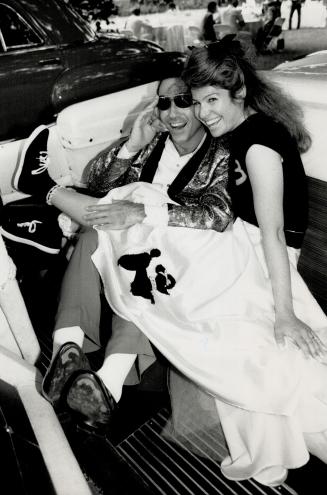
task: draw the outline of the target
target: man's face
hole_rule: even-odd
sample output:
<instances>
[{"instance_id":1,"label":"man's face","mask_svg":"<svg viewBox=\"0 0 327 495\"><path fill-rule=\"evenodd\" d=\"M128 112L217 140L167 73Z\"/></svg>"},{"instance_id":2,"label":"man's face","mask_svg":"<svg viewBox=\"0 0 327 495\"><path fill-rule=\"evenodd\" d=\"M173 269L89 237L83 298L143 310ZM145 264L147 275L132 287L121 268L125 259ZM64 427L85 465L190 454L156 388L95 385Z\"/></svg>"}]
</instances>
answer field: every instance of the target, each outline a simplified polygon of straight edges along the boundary
<instances>
[{"instance_id":1,"label":"man's face","mask_svg":"<svg viewBox=\"0 0 327 495\"><path fill-rule=\"evenodd\" d=\"M204 130L202 124L195 117L193 104L185 108L180 108L172 99L170 102L170 107L166 110L158 110L160 120L166 127L170 134L171 138L175 145L192 150L199 144L204 134ZM172 98L175 96L187 93L190 94L189 90L181 80L177 78L172 78L163 80L158 89L158 95Z\"/></svg>"}]
</instances>

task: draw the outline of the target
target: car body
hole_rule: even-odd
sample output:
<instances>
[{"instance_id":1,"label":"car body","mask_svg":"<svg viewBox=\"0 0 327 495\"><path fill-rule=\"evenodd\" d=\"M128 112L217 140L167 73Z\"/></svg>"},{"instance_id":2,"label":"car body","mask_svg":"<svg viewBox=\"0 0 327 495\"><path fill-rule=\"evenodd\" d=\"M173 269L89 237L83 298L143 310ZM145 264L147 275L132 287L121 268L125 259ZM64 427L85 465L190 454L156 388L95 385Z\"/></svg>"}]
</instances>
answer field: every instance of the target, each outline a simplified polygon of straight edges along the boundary
<instances>
[{"instance_id":1,"label":"car body","mask_svg":"<svg viewBox=\"0 0 327 495\"><path fill-rule=\"evenodd\" d=\"M0 141L16 139L25 136L40 123L47 124L54 121L56 113L73 103L142 84L162 78L168 69L182 64L184 59L182 54L164 52L161 47L151 42L131 39L118 35L97 35L83 19L62 0L1 0L0 5Z\"/></svg>"},{"instance_id":2,"label":"car body","mask_svg":"<svg viewBox=\"0 0 327 495\"><path fill-rule=\"evenodd\" d=\"M312 137L312 145L308 151L302 157L306 173L310 177L327 181L327 142L326 138L327 106L327 51L320 51L308 55L297 60L284 62L267 73L269 79L274 81L293 97L300 105L303 111L305 123Z\"/></svg>"},{"instance_id":3,"label":"car body","mask_svg":"<svg viewBox=\"0 0 327 495\"><path fill-rule=\"evenodd\" d=\"M323 50L315 52L309 54L304 57L291 61L287 61L283 63L278 65L274 70L280 71L284 71L298 73L305 73L303 72L314 74L322 78L326 77L327 71L327 50Z\"/></svg>"}]
</instances>

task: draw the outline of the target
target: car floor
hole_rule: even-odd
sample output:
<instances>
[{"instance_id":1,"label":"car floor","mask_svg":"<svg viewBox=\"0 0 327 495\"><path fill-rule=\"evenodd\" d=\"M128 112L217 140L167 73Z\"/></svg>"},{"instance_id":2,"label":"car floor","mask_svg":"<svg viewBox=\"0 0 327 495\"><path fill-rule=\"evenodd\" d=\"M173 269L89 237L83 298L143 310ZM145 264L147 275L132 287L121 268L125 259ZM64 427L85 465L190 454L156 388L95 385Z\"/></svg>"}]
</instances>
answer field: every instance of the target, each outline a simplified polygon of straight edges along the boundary
<instances>
[{"instance_id":1,"label":"car floor","mask_svg":"<svg viewBox=\"0 0 327 495\"><path fill-rule=\"evenodd\" d=\"M228 481L220 472L219 463L208 456L208 448L202 449L204 442L210 447L221 450L222 458L226 450L223 437L219 443L207 432L191 438L192 448L185 447L161 433L170 416L169 401L166 385L166 368L160 364L152 366L140 385L125 387L117 412L108 430L102 433L91 429L66 410L58 411L58 418L91 490L94 495L131 495L137 493L148 495L228 495L248 494L313 495L325 493L324 487L327 471L326 466L313 456L307 465L297 470L290 470L286 483L274 488L265 487L251 480L242 482ZM0 380L0 430L2 459L6 459L3 480L8 481L10 488L7 493L35 495L39 493L51 495L54 491L27 416L15 390ZM42 351L38 366L43 375L51 357L51 331L61 277L66 263L58 258L50 269L39 270L40 266L29 264L29 272L18 273L18 278ZM88 354L92 366L96 369L101 361L101 353ZM37 477L30 475L37 472Z\"/></svg>"}]
</instances>

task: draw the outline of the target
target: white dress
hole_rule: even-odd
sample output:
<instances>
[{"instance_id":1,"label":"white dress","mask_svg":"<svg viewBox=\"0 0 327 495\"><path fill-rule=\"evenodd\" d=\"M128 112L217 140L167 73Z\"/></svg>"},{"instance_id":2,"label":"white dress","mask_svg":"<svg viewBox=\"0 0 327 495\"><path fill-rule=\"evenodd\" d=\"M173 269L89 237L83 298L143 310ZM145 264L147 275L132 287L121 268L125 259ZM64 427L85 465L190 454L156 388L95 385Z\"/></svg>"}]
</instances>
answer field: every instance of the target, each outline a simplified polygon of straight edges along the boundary
<instances>
[{"instance_id":1,"label":"white dress","mask_svg":"<svg viewBox=\"0 0 327 495\"><path fill-rule=\"evenodd\" d=\"M126 230L99 232L99 246L92 258L102 277L108 302L116 313L137 325L149 339L174 366L214 398L230 454L222 462L222 471L228 478L238 480L254 477L265 484L282 481L287 468L296 468L308 462L309 450L327 463L327 365L312 359L305 359L303 353L288 342L283 350L277 346L274 336L274 302L258 228L238 219L231 228L223 233L211 231L174 227L160 227L138 224ZM298 251L288 248L290 262L294 308L297 316L308 324L327 345L327 318L314 299L296 269ZM101 202L107 203L114 199L128 199L133 201L159 205L171 201L154 184L134 183L111 191ZM134 286L136 271L123 261L141 253L147 253L148 266L142 268L142 277L146 276L147 294L140 295ZM158 283L157 274L166 276L166 286Z\"/></svg>"}]
</instances>

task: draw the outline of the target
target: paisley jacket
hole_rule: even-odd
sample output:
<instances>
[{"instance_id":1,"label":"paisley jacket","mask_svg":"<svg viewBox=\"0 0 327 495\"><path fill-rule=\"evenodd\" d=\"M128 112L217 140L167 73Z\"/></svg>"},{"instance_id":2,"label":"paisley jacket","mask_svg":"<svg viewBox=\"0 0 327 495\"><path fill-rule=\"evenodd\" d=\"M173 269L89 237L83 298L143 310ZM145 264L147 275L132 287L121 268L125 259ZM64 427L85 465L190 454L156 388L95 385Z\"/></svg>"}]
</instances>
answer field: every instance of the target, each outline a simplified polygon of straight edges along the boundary
<instances>
[{"instance_id":1,"label":"paisley jacket","mask_svg":"<svg viewBox=\"0 0 327 495\"><path fill-rule=\"evenodd\" d=\"M178 204L168 204L169 219L168 224L172 226L187 227L201 229L212 229L220 232L224 231L233 218L231 207L231 201L227 190L229 174L229 148L227 138L213 139L208 134L202 145L182 169L168 188L168 196ZM118 153L124 142L123 140L103 151L89 163L86 169L86 180L89 191L97 197L103 196L112 189L137 181L152 182L168 135L167 133L158 133L151 142L136 155L130 159L117 158Z\"/></svg>"}]
</instances>

